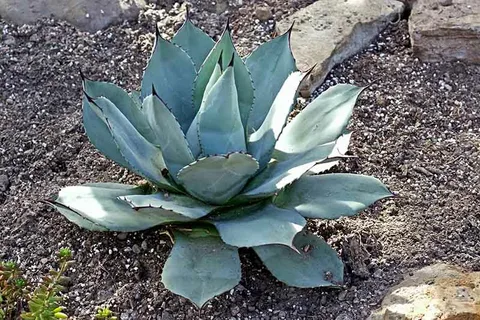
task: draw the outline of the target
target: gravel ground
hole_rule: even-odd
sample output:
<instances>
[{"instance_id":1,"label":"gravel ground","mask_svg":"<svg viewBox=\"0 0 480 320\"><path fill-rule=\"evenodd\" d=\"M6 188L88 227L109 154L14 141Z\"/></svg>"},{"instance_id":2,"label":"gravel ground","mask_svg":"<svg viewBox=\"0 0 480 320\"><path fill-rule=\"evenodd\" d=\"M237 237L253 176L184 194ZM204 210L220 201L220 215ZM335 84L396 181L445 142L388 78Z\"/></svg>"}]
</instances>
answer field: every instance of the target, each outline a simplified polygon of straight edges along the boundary
<instances>
[{"instance_id":1,"label":"gravel ground","mask_svg":"<svg viewBox=\"0 0 480 320\"><path fill-rule=\"evenodd\" d=\"M335 319L339 320L366 319L371 310L376 308L389 287L402 279L402 274L438 261L454 263L473 270L480 270L480 215L479 208L480 136L480 68L459 63L425 64L412 57L405 20L389 27L371 47L334 69L319 92L336 83L351 82L360 85L372 84L358 101L351 127L355 131L350 152L357 157L344 162L336 170L374 175L386 183L399 197L379 203L357 217L328 222L311 222L309 228L326 239L338 250L347 265L345 286L342 290L289 288L274 279L250 250L242 250L243 277L241 283L232 291L214 299L198 311L186 300L167 292L160 283L160 274L171 247L171 243L156 230L132 234L92 233L78 228L38 201L56 193L63 186L96 181L134 182L140 180L102 157L88 142L81 123L81 86L79 68L92 78L112 81L130 90L137 88L153 42L154 21L159 21L163 32L170 36L180 25L183 17L178 6L170 10L148 10L140 16L138 23L126 24L93 34L83 33L65 23L46 20L34 26L15 27L0 20L0 29L4 31L0 43L0 258L18 260L30 276L47 271L54 251L65 245L72 248L77 262L70 274L72 283L66 294L66 306L73 319L90 319L96 305L108 304L123 319ZM192 18L212 36L218 36L230 15L236 40L244 54L273 35L273 20L261 22L255 18L253 0L231 7L228 13L216 14L217 7L199 0L193 2ZM313 1L272 0L266 2L274 12L273 19L278 19Z\"/></svg>"}]
</instances>

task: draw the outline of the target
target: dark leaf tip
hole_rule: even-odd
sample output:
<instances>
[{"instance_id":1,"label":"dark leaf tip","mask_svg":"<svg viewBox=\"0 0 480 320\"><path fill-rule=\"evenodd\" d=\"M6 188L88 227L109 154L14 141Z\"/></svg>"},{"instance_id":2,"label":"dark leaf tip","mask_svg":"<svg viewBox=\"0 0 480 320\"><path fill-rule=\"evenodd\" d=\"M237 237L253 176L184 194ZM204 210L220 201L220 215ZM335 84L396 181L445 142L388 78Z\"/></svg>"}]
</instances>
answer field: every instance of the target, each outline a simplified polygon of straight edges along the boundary
<instances>
[{"instance_id":1,"label":"dark leaf tip","mask_svg":"<svg viewBox=\"0 0 480 320\"><path fill-rule=\"evenodd\" d=\"M228 65L228 67L233 67L234 65L235 54L232 54L231 60L230 61Z\"/></svg>"},{"instance_id":2,"label":"dark leaf tip","mask_svg":"<svg viewBox=\"0 0 480 320\"><path fill-rule=\"evenodd\" d=\"M158 47L159 42L168 42L170 43L169 39L168 41L164 36L162 36L160 29L157 24L155 28L156 32L155 33L154 47L155 49L157 45Z\"/></svg>"},{"instance_id":3,"label":"dark leaf tip","mask_svg":"<svg viewBox=\"0 0 480 320\"><path fill-rule=\"evenodd\" d=\"M225 27L225 31L229 33L231 32L230 19L230 17L227 17L227 21Z\"/></svg>"},{"instance_id":4,"label":"dark leaf tip","mask_svg":"<svg viewBox=\"0 0 480 320\"><path fill-rule=\"evenodd\" d=\"M291 24L289 28L285 33L287 35L288 39L289 46L290 48L290 52L291 50L291 37L295 23L295 19Z\"/></svg>"},{"instance_id":5,"label":"dark leaf tip","mask_svg":"<svg viewBox=\"0 0 480 320\"><path fill-rule=\"evenodd\" d=\"M223 49L220 53L219 58L217 62L221 67L222 65L223 51Z\"/></svg>"},{"instance_id":6,"label":"dark leaf tip","mask_svg":"<svg viewBox=\"0 0 480 320\"><path fill-rule=\"evenodd\" d=\"M88 94L84 89L83 92L83 93L87 99L87 101L96 105L96 104L93 98L90 96Z\"/></svg>"},{"instance_id":7,"label":"dark leaf tip","mask_svg":"<svg viewBox=\"0 0 480 320\"><path fill-rule=\"evenodd\" d=\"M191 17L190 7L187 3L185 6L186 8L185 19L186 21L190 21Z\"/></svg>"},{"instance_id":8,"label":"dark leaf tip","mask_svg":"<svg viewBox=\"0 0 480 320\"><path fill-rule=\"evenodd\" d=\"M83 82L84 81L86 80L86 78L81 68L80 67L79 72L80 76Z\"/></svg>"},{"instance_id":9,"label":"dark leaf tip","mask_svg":"<svg viewBox=\"0 0 480 320\"><path fill-rule=\"evenodd\" d=\"M289 28L285 33L289 35L289 38L293 30L295 23L295 19L291 24Z\"/></svg>"},{"instance_id":10,"label":"dark leaf tip","mask_svg":"<svg viewBox=\"0 0 480 320\"><path fill-rule=\"evenodd\" d=\"M169 173L168 169L164 168L165 169L162 169L161 173L163 177L168 179L169 177Z\"/></svg>"},{"instance_id":11,"label":"dark leaf tip","mask_svg":"<svg viewBox=\"0 0 480 320\"><path fill-rule=\"evenodd\" d=\"M308 77L315 68L316 68L317 64L314 64L314 65L305 71L305 73L304 78Z\"/></svg>"},{"instance_id":12,"label":"dark leaf tip","mask_svg":"<svg viewBox=\"0 0 480 320\"><path fill-rule=\"evenodd\" d=\"M152 95L156 96L157 98L158 96L158 95L155 89L155 87L153 83L152 84Z\"/></svg>"}]
</instances>

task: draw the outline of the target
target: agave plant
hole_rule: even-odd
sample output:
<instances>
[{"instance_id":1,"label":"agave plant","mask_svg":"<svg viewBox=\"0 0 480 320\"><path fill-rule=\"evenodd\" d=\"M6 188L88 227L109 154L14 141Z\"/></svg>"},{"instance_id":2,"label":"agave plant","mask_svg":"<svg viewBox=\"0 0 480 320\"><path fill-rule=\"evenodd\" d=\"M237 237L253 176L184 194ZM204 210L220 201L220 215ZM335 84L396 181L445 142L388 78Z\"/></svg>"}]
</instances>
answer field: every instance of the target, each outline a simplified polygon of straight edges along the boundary
<instances>
[{"instance_id":1,"label":"agave plant","mask_svg":"<svg viewBox=\"0 0 480 320\"><path fill-rule=\"evenodd\" d=\"M348 174L318 174L334 166L345 154L351 136L346 128L356 100L364 88L343 84L327 89L288 124L288 118L296 103L298 87L308 72L298 71L289 44L291 30L258 47L254 52L242 59L234 48L228 24L217 43L193 24L188 18L170 42L163 39L157 31L154 49L144 73L140 91L129 94L114 84L83 79L83 121L86 133L95 147L108 158L146 179L149 184L127 185L112 183L94 183L63 188L50 204L71 221L84 228L96 231L134 232L165 224L175 242L163 269L162 281L166 288L189 299L198 306L238 284L242 276L238 248L251 247L274 276L286 284L297 287L339 286L343 278L343 265L337 254L323 239L305 231L306 219L332 219L353 215L380 199L392 195L379 180L368 176Z\"/></svg>"}]
</instances>

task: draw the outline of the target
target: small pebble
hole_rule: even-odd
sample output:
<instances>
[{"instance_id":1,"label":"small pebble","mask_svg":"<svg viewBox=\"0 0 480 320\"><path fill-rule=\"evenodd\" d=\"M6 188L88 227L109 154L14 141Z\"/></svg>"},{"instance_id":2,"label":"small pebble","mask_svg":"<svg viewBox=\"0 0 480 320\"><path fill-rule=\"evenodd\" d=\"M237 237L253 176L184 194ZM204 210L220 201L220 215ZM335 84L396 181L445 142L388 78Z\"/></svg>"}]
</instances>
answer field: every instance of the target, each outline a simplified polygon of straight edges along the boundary
<instances>
[{"instance_id":1,"label":"small pebble","mask_svg":"<svg viewBox=\"0 0 480 320\"><path fill-rule=\"evenodd\" d=\"M117 236L118 239L121 240L125 240L127 237L127 233L119 233Z\"/></svg>"},{"instance_id":2,"label":"small pebble","mask_svg":"<svg viewBox=\"0 0 480 320\"><path fill-rule=\"evenodd\" d=\"M255 11L255 15L260 21L264 22L269 20L273 18L273 15L269 7L263 6L258 6Z\"/></svg>"},{"instance_id":3,"label":"small pebble","mask_svg":"<svg viewBox=\"0 0 480 320\"><path fill-rule=\"evenodd\" d=\"M139 254L141 251L140 247L138 245L134 244L132 247L132 251L136 254Z\"/></svg>"},{"instance_id":4,"label":"small pebble","mask_svg":"<svg viewBox=\"0 0 480 320\"><path fill-rule=\"evenodd\" d=\"M240 309L238 306L235 306L231 308L231 312L232 316L236 316L238 313L239 315Z\"/></svg>"}]
</instances>

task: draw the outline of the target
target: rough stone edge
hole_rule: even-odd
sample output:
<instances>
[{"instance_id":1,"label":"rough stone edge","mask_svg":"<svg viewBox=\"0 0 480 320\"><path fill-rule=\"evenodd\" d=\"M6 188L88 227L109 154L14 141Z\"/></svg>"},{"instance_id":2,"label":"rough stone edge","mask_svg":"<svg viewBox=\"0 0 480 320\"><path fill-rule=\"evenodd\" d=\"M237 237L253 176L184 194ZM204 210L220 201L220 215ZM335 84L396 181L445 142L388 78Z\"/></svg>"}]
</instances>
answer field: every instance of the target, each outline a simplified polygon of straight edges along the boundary
<instances>
[{"instance_id":1,"label":"rough stone edge","mask_svg":"<svg viewBox=\"0 0 480 320\"><path fill-rule=\"evenodd\" d=\"M382 21L374 21L366 23L356 23L353 28L352 37L350 37L350 41L344 41L338 45L331 56L320 65L317 65L308 78L304 79L300 87L300 96L308 98L319 87L321 86L328 75L335 66L345 61L366 48L389 24L396 20L401 19L402 16L407 7L404 1L398 0L394 0L391 2L396 2L399 7L399 11L394 10L386 16L386 19ZM363 42L360 49L354 49L351 44L360 42L352 41L352 39L357 38L360 33L359 28L363 28L373 28L377 29L375 33L370 36L367 41ZM316 72L320 69L325 69L326 71L316 81L312 81ZM343 51L349 53L342 59L335 60L334 58L337 53ZM282 33L282 32L277 25L277 33ZM323 68L326 64L327 68Z\"/></svg>"}]
</instances>

